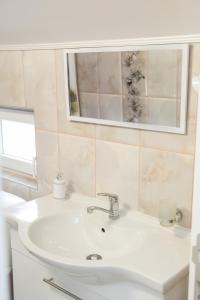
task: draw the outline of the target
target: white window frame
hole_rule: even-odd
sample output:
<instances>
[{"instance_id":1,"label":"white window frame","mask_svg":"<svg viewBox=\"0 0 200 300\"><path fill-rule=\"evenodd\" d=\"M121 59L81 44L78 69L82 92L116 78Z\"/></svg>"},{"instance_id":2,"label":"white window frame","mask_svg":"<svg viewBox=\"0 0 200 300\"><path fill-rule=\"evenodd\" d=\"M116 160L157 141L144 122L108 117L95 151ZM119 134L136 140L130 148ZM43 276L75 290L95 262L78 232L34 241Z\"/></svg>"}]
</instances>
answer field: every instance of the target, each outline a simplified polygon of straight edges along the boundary
<instances>
[{"instance_id":1,"label":"white window frame","mask_svg":"<svg viewBox=\"0 0 200 300\"><path fill-rule=\"evenodd\" d=\"M10 169L14 171L27 174L33 176L35 179L36 175L36 158L33 158L33 161L31 162L27 160L17 158L3 154L3 145L2 124L2 120L16 121L17 122L30 124L34 124L34 120L33 111L29 110L21 110L13 108L14 109L0 108L0 157L1 165L3 169Z\"/></svg>"}]
</instances>

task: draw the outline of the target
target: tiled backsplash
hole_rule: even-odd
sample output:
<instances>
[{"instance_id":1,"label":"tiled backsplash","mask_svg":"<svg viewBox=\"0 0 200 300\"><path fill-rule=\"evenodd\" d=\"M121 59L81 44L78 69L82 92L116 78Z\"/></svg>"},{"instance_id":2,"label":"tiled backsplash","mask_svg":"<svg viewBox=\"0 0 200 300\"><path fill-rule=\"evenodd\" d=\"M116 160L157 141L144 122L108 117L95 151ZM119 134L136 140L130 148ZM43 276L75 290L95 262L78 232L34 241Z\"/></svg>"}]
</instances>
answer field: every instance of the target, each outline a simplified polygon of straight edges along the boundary
<instances>
[{"instance_id":1,"label":"tiled backsplash","mask_svg":"<svg viewBox=\"0 0 200 300\"><path fill-rule=\"evenodd\" d=\"M113 192L119 194L121 203L125 208L134 207L154 216L158 216L159 206L159 201L169 199L175 202L184 212L183 225L190 227L191 215L194 157L197 101L197 97L191 86L192 76L200 74L200 44L191 45L190 64L188 128L187 135L179 135L159 132L141 131L133 129L67 122L64 89L63 62L63 55L62 50L0 51L0 104L14 106L33 108L35 113L37 152L39 191L35 191L25 186L3 179L3 186L5 190L23 197L28 200L52 191L52 182L58 170L63 172L67 181L69 191L75 191L93 196L98 192Z\"/></svg>"}]
</instances>

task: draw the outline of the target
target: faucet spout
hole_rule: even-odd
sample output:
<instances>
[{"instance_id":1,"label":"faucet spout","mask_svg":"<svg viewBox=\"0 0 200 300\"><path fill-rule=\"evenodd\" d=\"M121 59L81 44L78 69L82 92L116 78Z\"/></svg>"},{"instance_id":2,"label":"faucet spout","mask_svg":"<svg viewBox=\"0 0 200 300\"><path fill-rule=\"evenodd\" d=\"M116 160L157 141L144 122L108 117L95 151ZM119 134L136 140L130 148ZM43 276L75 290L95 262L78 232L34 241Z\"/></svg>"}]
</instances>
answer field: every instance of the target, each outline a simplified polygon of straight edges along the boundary
<instances>
[{"instance_id":1,"label":"faucet spout","mask_svg":"<svg viewBox=\"0 0 200 300\"><path fill-rule=\"evenodd\" d=\"M119 211L119 207L118 196L116 195L111 194L107 193L100 193L97 195L103 196L107 196L110 202L110 208L109 210L101 207L95 206L90 206L87 208L87 212L89 213L93 213L93 211L97 210L102 211L109 214L109 217L112 219L118 219L120 215Z\"/></svg>"},{"instance_id":2,"label":"faucet spout","mask_svg":"<svg viewBox=\"0 0 200 300\"><path fill-rule=\"evenodd\" d=\"M92 214L94 210L97 210L102 211L109 214L111 212L109 210L96 206L91 206L87 208L87 212L91 214L91 212Z\"/></svg>"}]
</instances>

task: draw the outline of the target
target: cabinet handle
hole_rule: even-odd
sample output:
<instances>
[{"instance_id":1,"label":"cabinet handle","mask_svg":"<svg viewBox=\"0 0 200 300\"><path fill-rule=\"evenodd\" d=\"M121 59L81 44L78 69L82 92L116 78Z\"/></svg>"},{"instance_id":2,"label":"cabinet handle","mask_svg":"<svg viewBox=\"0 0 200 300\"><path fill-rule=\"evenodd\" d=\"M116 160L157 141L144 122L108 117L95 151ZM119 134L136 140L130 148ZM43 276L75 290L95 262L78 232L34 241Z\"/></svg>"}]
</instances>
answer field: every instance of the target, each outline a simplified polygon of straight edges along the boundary
<instances>
[{"instance_id":1,"label":"cabinet handle","mask_svg":"<svg viewBox=\"0 0 200 300\"><path fill-rule=\"evenodd\" d=\"M44 282L49 285L62 292L67 295L76 300L84 300L82 299L68 291L61 287L52 281L55 279L51 278L49 279L43 278L43 282Z\"/></svg>"}]
</instances>

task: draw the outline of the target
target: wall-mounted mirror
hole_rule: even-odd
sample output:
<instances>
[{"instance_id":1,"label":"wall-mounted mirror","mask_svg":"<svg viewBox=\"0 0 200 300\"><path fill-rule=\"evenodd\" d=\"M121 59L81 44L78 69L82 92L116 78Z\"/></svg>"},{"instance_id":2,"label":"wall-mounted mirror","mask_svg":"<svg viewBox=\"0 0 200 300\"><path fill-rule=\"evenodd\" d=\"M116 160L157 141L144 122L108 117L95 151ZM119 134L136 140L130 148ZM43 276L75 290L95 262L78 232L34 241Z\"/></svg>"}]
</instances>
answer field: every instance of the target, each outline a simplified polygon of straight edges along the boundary
<instances>
[{"instance_id":1,"label":"wall-mounted mirror","mask_svg":"<svg viewBox=\"0 0 200 300\"><path fill-rule=\"evenodd\" d=\"M169 45L128 46L120 47L111 47L76 49L65 50L65 62L66 86L68 118L74 121L143 129L169 132L180 133L184 134L186 129L187 87L189 46L185 44L173 44Z\"/></svg>"}]
</instances>

